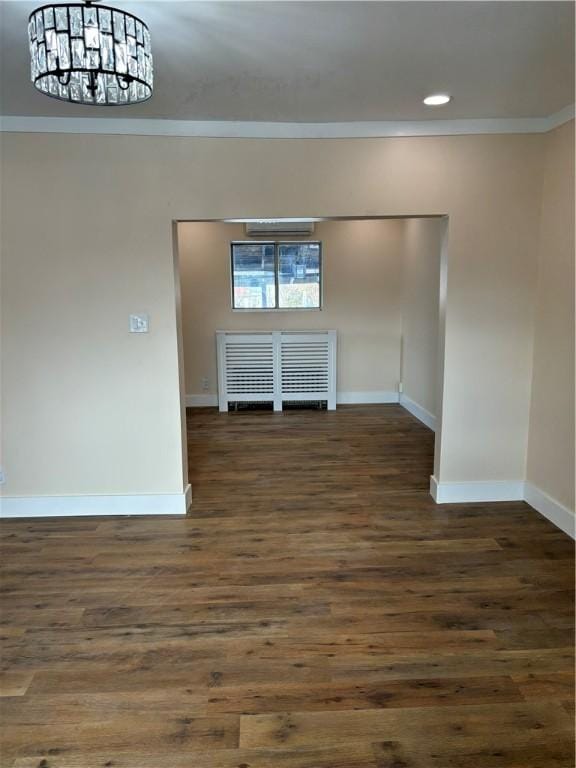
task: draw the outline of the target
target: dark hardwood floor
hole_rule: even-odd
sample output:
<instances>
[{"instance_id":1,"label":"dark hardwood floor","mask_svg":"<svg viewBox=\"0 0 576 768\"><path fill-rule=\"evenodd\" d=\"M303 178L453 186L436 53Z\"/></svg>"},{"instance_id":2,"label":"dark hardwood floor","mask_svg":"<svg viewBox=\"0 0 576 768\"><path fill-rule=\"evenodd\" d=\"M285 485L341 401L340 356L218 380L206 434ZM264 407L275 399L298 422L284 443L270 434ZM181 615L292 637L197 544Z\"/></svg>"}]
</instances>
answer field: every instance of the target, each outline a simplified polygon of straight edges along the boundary
<instances>
[{"instance_id":1,"label":"dark hardwood floor","mask_svg":"<svg viewBox=\"0 0 576 768\"><path fill-rule=\"evenodd\" d=\"M344 407L335 412L219 413L209 409L189 411L190 467L195 499L189 518L105 518L2 521L2 661L1 678L1 768L573 768L573 548L571 540L523 503L435 506L428 494L434 436L400 406Z\"/></svg>"}]
</instances>

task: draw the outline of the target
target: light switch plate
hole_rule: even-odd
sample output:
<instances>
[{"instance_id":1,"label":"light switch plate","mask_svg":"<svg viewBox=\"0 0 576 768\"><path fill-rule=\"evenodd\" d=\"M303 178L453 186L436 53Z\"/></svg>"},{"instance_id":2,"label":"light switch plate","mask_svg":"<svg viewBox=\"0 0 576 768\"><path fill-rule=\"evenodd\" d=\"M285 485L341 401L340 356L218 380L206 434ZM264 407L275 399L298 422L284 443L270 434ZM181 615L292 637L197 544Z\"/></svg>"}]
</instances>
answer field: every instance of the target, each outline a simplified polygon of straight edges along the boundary
<instances>
[{"instance_id":1,"label":"light switch plate","mask_svg":"<svg viewBox=\"0 0 576 768\"><path fill-rule=\"evenodd\" d=\"M129 317L129 329L131 333L148 333L149 329L149 314L131 314Z\"/></svg>"}]
</instances>

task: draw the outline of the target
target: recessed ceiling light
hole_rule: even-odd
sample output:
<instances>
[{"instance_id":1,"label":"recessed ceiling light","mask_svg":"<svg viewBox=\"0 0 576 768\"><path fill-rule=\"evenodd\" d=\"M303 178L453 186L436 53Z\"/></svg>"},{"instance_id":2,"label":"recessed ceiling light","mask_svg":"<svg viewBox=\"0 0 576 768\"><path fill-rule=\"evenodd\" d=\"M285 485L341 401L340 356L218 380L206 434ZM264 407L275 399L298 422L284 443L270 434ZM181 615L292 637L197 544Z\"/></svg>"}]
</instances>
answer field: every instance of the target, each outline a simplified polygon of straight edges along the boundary
<instances>
[{"instance_id":1,"label":"recessed ceiling light","mask_svg":"<svg viewBox=\"0 0 576 768\"><path fill-rule=\"evenodd\" d=\"M437 106L444 105L451 101L451 96L447 94L432 94L423 99L424 104L428 106Z\"/></svg>"}]
</instances>

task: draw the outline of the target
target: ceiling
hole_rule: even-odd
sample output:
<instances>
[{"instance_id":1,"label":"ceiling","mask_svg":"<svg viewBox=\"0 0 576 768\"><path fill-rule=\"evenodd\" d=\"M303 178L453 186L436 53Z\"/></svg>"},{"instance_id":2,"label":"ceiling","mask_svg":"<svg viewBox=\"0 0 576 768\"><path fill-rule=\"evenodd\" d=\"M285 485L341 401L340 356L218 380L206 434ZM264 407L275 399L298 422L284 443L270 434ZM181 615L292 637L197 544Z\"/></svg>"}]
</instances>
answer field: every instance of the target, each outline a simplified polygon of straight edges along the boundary
<instances>
[{"instance_id":1,"label":"ceiling","mask_svg":"<svg viewBox=\"0 0 576 768\"><path fill-rule=\"evenodd\" d=\"M29 12L43 3L20 0L0 3L0 113L4 115L78 117L164 118L169 120L323 122L545 117L574 102L574 2L184 2L156 1L111 3L139 15L150 27L155 59L155 94L149 102L128 107L89 107L62 103L36 92L30 82L26 25ZM423 96L440 90L453 94L453 102L445 107L432 109L422 105Z\"/></svg>"}]
</instances>

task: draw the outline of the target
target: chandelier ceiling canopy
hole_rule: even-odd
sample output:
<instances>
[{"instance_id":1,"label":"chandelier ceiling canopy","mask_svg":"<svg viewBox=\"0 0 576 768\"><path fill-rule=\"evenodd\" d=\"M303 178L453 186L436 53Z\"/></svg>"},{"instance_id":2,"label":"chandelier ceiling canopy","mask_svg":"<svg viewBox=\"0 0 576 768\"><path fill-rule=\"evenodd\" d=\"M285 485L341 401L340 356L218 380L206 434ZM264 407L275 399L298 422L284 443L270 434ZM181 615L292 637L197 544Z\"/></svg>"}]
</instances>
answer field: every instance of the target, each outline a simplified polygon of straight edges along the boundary
<instances>
[{"instance_id":1,"label":"chandelier ceiling canopy","mask_svg":"<svg viewBox=\"0 0 576 768\"><path fill-rule=\"evenodd\" d=\"M31 62L31 78L35 87L46 95L69 102L92 105L125 105L145 101L151 97L153 88L153 64L149 31L144 22L128 12L88 2L83 4L44 5L30 14L28 28Z\"/></svg>"}]
</instances>

